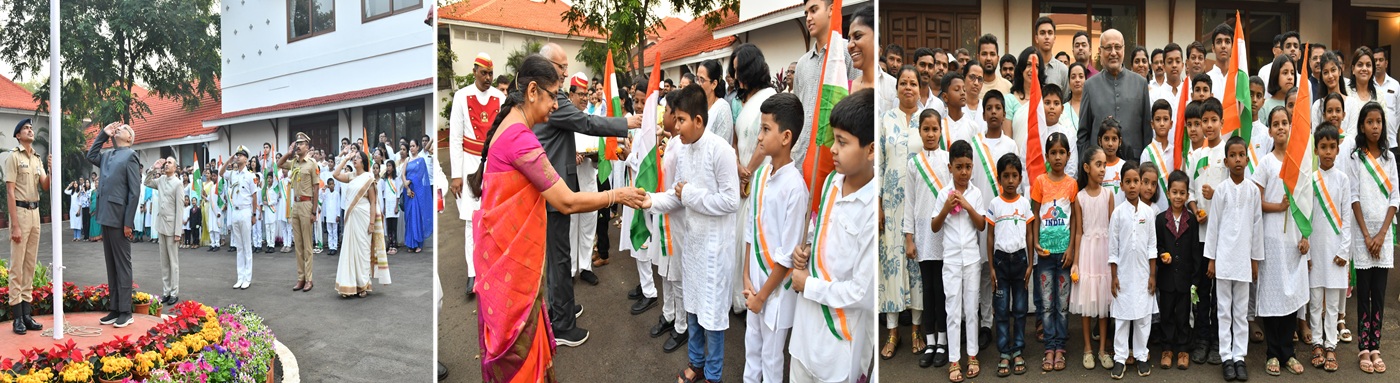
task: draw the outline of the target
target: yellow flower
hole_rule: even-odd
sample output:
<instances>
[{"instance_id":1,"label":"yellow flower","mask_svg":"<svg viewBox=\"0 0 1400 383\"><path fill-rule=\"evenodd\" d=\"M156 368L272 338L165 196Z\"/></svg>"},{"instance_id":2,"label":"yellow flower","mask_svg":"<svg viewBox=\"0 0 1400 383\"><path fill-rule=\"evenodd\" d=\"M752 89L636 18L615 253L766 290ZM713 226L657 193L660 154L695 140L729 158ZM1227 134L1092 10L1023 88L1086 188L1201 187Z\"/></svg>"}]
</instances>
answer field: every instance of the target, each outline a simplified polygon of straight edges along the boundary
<instances>
[{"instance_id":1,"label":"yellow flower","mask_svg":"<svg viewBox=\"0 0 1400 383\"><path fill-rule=\"evenodd\" d=\"M173 342L166 349L164 359L167 361L176 361L185 358L188 354L188 350L186 346L183 342Z\"/></svg>"},{"instance_id":2,"label":"yellow flower","mask_svg":"<svg viewBox=\"0 0 1400 383\"><path fill-rule=\"evenodd\" d=\"M84 383L90 381L92 377L93 368L91 363L84 360L83 362L71 363L64 367L60 374L63 382Z\"/></svg>"},{"instance_id":3,"label":"yellow flower","mask_svg":"<svg viewBox=\"0 0 1400 383\"><path fill-rule=\"evenodd\" d=\"M205 339L197 334L190 334L182 337L182 341L187 348L192 351L197 352L203 349L208 343Z\"/></svg>"},{"instance_id":4,"label":"yellow flower","mask_svg":"<svg viewBox=\"0 0 1400 383\"><path fill-rule=\"evenodd\" d=\"M54 376L50 368L45 368L38 371L34 371L22 376L17 377L15 381L17 383L48 383L53 380Z\"/></svg>"},{"instance_id":5,"label":"yellow flower","mask_svg":"<svg viewBox=\"0 0 1400 383\"><path fill-rule=\"evenodd\" d=\"M14 376L9 373L0 373L0 383L14 383Z\"/></svg>"},{"instance_id":6,"label":"yellow flower","mask_svg":"<svg viewBox=\"0 0 1400 383\"><path fill-rule=\"evenodd\" d=\"M153 297L149 293L141 292L135 292L132 297L134 304L147 304L152 302Z\"/></svg>"},{"instance_id":7,"label":"yellow flower","mask_svg":"<svg viewBox=\"0 0 1400 383\"><path fill-rule=\"evenodd\" d=\"M101 358L102 366L102 372L109 377L119 377L124 376L129 372L132 367L133 363L130 359L120 356L108 356Z\"/></svg>"},{"instance_id":8,"label":"yellow flower","mask_svg":"<svg viewBox=\"0 0 1400 383\"><path fill-rule=\"evenodd\" d=\"M133 370L136 375L144 376L149 375L150 371L162 362L159 354L154 351L149 351L136 355L135 358Z\"/></svg>"}]
</instances>

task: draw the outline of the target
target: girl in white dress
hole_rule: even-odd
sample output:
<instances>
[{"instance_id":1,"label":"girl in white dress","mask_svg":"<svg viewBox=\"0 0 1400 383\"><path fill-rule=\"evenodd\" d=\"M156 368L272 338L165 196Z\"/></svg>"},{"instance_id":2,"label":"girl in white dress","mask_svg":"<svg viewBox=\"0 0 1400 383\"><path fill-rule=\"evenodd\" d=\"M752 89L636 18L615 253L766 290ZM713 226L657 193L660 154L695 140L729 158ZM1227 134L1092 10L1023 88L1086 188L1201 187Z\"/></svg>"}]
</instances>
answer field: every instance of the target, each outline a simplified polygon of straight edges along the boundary
<instances>
[{"instance_id":1,"label":"girl in white dress","mask_svg":"<svg viewBox=\"0 0 1400 383\"><path fill-rule=\"evenodd\" d=\"M1301 234L1289 211L1288 191L1281 174L1291 129L1288 112L1282 105L1268 111L1269 133L1273 140L1273 153L1261 155L1253 177L1254 181L1263 187L1261 206L1263 210L1265 257L1260 263L1256 294L1257 317L1268 343L1266 370L1270 375L1280 375L1281 360L1292 374L1302 374L1303 366L1294 356L1292 337L1296 329L1296 313L1306 305L1309 298L1307 272L1309 257L1301 251L1308 249L1309 243Z\"/></svg>"},{"instance_id":2,"label":"girl in white dress","mask_svg":"<svg viewBox=\"0 0 1400 383\"><path fill-rule=\"evenodd\" d=\"M1379 351L1386 274L1393 266L1393 220L1400 198L1396 188L1395 158L1387 149L1389 140L1384 134L1384 109L1377 103L1371 102L1361 108L1355 141L1357 149L1351 154L1350 177L1358 180L1352 209L1357 224L1352 233L1352 260L1356 271L1355 288L1359 334L1359 368L1364 372L1383 372L1386 368Z\"/></svg>"}]
</instances>

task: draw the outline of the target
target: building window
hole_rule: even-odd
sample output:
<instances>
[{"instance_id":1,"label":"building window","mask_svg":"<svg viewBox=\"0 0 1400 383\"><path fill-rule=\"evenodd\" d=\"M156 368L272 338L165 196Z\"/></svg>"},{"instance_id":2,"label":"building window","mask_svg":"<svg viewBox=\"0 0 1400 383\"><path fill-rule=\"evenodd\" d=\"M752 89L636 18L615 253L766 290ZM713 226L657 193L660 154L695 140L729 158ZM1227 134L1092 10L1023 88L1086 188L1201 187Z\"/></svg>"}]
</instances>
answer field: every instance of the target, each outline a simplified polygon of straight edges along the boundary
<instances>
[{"instance_id":1,"label":"building window","mask_svg":"<svg viewBox=\"0 0 1400 383\"><path fill-rule=\"evenodd\" d=\"M1136 47L1143 44L1145 32L1143 0L1098 0L1092 2L1070 1L1041 1L1038 6L1039 16L1050 17L1056 24L1056 40L1051 52L1057 54L1062 51L1074 58L1072 46L1073 35L1082 30L1090 35L1090 58L1096 63L1095 68L1102 68L1098 55L1099 47L1099 37L1104 30L1117 29L1124 37L1125 55ZM1124 57L1124 67L1128 66L1128 59Z\"/></svg>"},{"instance_id":2,"label":"building window","mask_svg":"<svg viewBox=\"0 0 1400 383\"><path fill-rule=\"evenodd\" d=\"M1244 37L1246 41L1247 64L1249 68L1256 70L1273 61L1272 45L1274 36L1290 31L1297 31L1298 4L1254 4L1250 2L1234 2L1212 1L1208 3L1198 3L1197 12L1198 39L1207 45L1207 49L1212 50L1210 34L1222 22L1234 27L1236 9L1240 11L1240 22L1245 29ZM1213 54L1208 56L1208 65L1215 66L1215 58Z\"/></svg>"},{"instance_id":3,"label":"building window","mask_svg":"<svg viewBox=\"0 0 1400 383\"><path fill-rule=\"evenodd\" d=\"M327 112L319 114L293 117L289 118L288 142L294 140L298 132L309 135L311 148L319 149L331 153L339 153L338 135L339 119L336 112Z\"/></svg>"},{"instance_id":4,"label":"building window","mask_svg":"<svg viewBox=\"0 0 1400 383\"><path fill-rule=\"evenodd\" d=\"M303 39L335 31L335 9L334 0L288 0L288 31L289 42Z\"/></svg>"},{"instance_id":5,"label":"building window","mask_svg":"<svg viewBox=\"0 0 1400 383\"><path fill-rule=\"evenodd\" d=\"M394 152L401 149L396 145L400 138L418 141L426 133L425 106L423 99L419 98L407 100L374 105L364 107L364 119L367 132L369 136L368 142L372 145L377 142L379 133L384 133L389 141L394 143Z\"/></svg>"},{"instance_id":6,"label":"building window","mask_svg":"<svg viewBox=\"0 0 1400 383\"><path fill-rule=\"evenodd\" d=\"M472 30L462 30L459 29L455 30L456 38L465 40L492 43L500 43L501 35L499 32L482 31Z\"/></svg>"},{"instance_id":7,"label":"building window","mask_svg":"<svg viewBox=\"0 0 1400 383\"><path fill-rule=\"evenodd\" d=\"M367 22L421 8L423 4L421 0L361 0L362 4L362 22Z\"/></svg>"}]
</instances>

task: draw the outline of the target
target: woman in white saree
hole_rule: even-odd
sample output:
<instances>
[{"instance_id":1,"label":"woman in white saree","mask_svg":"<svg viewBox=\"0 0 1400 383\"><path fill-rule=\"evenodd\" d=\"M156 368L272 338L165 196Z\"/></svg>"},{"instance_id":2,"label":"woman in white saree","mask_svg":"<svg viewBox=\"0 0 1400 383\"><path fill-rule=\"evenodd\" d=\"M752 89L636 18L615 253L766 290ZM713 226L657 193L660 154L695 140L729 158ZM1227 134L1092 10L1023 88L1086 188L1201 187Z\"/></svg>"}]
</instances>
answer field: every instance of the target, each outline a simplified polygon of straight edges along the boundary
<instances>
[{"instance_id":1,"label":"woman in white saree","mask_svg":"<svg viewBox=\"0 0 1400 383\"><path fill-rule=\"evenodd\" d=\"M341 155L342 160L336 166L333 176L336 180L346 183L344 192L346 215L336 279L336 291L343 297L357 296L364 297L372 290L371 281L375 260L371 258L384 258L383 235L378 224L378 206L376 177L369 170L368 159L364 153L355 148L347 148Z\"/></svg>"}]
</instances>

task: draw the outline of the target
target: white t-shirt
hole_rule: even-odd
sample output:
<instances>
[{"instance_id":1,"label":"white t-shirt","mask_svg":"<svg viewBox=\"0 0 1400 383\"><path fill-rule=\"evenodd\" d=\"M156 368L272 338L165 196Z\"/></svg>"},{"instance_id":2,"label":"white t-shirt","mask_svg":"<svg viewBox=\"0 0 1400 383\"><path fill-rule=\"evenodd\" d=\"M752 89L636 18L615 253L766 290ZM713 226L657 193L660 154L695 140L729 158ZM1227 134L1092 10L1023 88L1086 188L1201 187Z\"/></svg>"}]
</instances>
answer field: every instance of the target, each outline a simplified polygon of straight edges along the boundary
<instances>
[{"instance_id":1,"label":"white t-shirt","mask_svg":"<svg viewBox=\"0 0 1400 383\"><path fill-rule=\"evenodd\" d=\"M988 220L992 224L995 236L995 250L1007 253L1012 253L1026 249L1027 222L1035 217L1032 211L1029 198L1018 194L1015 199L1009 200L1004 196L992 199L988 205L985 214Z\"/></svg>"}]
</instances>

